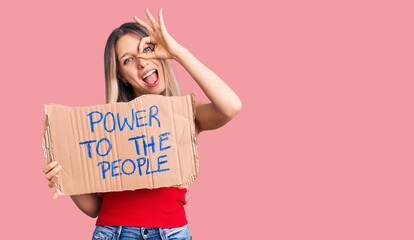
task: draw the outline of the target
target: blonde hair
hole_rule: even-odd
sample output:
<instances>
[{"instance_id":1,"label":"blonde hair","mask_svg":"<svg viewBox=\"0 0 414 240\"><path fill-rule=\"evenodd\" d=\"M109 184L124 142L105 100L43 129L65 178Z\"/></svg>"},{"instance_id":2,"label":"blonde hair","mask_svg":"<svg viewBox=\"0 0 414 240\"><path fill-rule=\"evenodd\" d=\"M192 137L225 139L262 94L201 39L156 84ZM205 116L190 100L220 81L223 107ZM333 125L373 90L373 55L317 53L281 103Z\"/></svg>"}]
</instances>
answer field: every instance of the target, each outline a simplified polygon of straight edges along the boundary
<instances>
[{"instance_id":1,"label":"blonde hair","mask_svg":"<svg viewBox=\"0 0 414 240\"><path fill-rule=\"evenodd\" d=\"M138 24L133 22L123 24L112 32L107 41L104 56L105 73L106 93L106 103L126 102L132 100L136 97L131 85L130 84L126 85L118 78L118 62L115 50L116 43L119 38L128 33L132 33L142 38L148 36L149 36L148 32ZM166 90L162 94L166 96L181 96L181 92L179 84L175 76L171 61L168 59L161 59L166 85Z\"/></svg>"}]
</instances>

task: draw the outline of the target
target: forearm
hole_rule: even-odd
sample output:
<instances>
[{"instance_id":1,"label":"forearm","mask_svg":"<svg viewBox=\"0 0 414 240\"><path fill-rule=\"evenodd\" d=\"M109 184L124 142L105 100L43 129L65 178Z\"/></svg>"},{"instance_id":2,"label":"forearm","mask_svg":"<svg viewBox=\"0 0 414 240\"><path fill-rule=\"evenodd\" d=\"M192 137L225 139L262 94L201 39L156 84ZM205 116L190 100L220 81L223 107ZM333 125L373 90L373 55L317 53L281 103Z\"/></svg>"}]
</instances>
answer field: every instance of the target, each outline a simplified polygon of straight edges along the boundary
<instances>
[{"instance_id":1,"label":"forearm","mask_svg":"<svg viewBox=\"0 0 414 240\"><path fill-rule=\"evenodd\" d=\"M235 116L239 111L241 107L241 102L239 98L231 88L216 74L203 64L189 52L186 48L182 47L174 58L177 62L181 64L193 78L197 83L212 103L218 112L222 113L225 117L231 118Z\"/></svg>"},{"instance_id":2,"label":"forearm","mask_svg":"<svg viewBox=\"0 0 414 240\"><path fill-rule=\"evenodd\" d=\"M92 194L72 195L71 197L72 199L79 209L87 215L93 218L97 217L101 209L102 200L101 199L97 194L92 193Z\"/></svg>"}]
</instances>

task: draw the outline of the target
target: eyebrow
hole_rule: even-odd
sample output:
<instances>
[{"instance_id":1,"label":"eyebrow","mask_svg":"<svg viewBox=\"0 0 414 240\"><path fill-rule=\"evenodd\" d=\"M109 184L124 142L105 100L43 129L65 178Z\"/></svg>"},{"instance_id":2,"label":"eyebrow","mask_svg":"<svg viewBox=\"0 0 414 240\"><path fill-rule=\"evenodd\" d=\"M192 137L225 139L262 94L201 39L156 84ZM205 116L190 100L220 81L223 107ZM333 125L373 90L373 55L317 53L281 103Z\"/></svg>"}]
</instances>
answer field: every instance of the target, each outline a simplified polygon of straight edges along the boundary
<instances>
[{"instance_id":1,"label":"eyebrow","mask_svg":"<svg viewBox=\"0 0 414 240\"><path fill-rule=\"evenodd\" d=\"M133 55L132 52L127 52L125 53L121 56L119 60L120 60L125 57L125 56L129 54L132 55Z\"/></svg>"}]
</instances>

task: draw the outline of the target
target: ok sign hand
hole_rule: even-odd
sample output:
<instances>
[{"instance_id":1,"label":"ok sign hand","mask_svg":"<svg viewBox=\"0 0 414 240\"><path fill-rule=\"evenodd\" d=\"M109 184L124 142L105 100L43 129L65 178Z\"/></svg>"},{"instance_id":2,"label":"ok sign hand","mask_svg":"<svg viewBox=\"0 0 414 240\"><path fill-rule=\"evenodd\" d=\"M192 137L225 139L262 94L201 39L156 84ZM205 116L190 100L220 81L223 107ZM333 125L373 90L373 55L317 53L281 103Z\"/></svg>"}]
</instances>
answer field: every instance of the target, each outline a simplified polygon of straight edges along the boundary
<instances>
[{"instance_id":1,"label":"ok sign hand","mask_svg":"<svg viewBox=\"0 0 414 240\"><path fill-rule=\"evenodd\" d=\"M174 40L167 31L164 22L162 14L162 9L159 10L159 24L151 14L147 8L146 10L146 14L152 25L150 25L139 19L135 17L136 22L147 30L150 36L142 38L142 39L139 45L138 53L138 57L145 58L172 59L170 58L175 59L183 47ZM147 44L154 44L153 50L144 52L144 46Z\"/></svg>"}]
</instances>

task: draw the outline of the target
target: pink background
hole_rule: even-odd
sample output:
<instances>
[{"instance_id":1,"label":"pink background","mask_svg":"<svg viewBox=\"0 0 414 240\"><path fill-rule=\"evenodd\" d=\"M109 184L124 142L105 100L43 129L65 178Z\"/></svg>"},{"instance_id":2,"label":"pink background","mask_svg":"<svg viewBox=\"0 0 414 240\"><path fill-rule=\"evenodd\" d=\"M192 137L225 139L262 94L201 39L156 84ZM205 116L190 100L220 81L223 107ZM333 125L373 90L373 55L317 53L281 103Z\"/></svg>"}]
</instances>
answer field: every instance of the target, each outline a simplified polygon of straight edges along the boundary
<instances>
[{"instance_id":1,"label":"pink background","mask_svg":"<svg viewBox=\"0 0 414 240\"><path fill-rule=\"evenodd\" d=\"M2 239L90 239L96 221L81 213L68 196L51 201L53 190L48 188L42 169L45 164L41 144L44 116L43 105L51 102L74 106L80 106L105 103L103 57L104 45L111 31L136 15L145 20L144 8L148 7L154 13L163 6L166 26L173 37L225 80L240 95L244 108L233 121L219 130L202 133L199 137L200 176L188 191L186 211L193 239L414 239L414 196L413 192L414 142L414 68L413 5L408 1L238 1L230 4L226 1L184 1L125 1L121 4L110 1L22 1L1 3L1 80L2 137L1 198ZM196 84L182 68L175 64L184 95L195 91L200 101L206 99Z\"/></svg>"}]
</instances>

